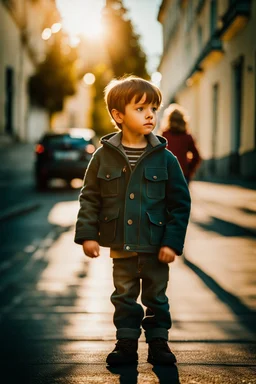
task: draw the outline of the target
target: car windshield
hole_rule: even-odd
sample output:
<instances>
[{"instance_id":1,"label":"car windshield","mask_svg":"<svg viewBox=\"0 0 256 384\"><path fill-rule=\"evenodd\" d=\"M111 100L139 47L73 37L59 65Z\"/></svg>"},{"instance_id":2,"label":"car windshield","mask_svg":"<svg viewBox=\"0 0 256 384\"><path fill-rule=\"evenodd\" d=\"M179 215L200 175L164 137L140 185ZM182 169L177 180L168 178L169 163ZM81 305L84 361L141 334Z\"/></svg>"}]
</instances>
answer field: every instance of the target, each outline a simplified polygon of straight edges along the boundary
<instances>
[{"instance_id":1,"label":"car windshield","mask_svg":"<svg viewBox=\"0 0 256 384\"><path fill-rule=\"evenodd\" d=\"M88 144L92 142L91 140L86 140L82 137L76 137L68 135L58 135L54 136L48 136L46 139L45 143L47 143L47 146L52 147L59 147L63 146L68 147L75 147L77 148L84 147Z\"/></svg>"}]
</instances>

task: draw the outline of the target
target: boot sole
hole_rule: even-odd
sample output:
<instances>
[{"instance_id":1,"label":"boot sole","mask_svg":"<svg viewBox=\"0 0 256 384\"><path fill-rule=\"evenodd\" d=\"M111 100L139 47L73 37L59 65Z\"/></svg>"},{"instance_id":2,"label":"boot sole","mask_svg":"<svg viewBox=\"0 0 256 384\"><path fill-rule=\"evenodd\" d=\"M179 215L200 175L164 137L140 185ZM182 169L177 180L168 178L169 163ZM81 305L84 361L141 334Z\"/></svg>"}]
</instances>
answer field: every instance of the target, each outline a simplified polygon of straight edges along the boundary
<instances>
[{"instance_id":1,"label":"boot sole","mask_svg":"<svg viewBox=\"0 0 256 384\"><path fill-rule=\"evenodd\" d=\"M130 360L132 361L120 362L108 362L108 361L106 362L108 366L114 367L123 365L127 365L138 364L138 360Z\"/></svg>"},{"instance_id":2,"label":"boot sole","mask_svg":"<svg viewBox=\"0 0 256 384\"><path fill-rule=\"evenodd\" d=\"M115 360L117 361L108 361L108 359L106 359L106 361L107 365L112 366L118 366L122 365L137 364L138 362L138 356L134 356L136 357L132 358L121 361Z\"/></svg>"},{"instance_id":3,"label":"boot sole","mask_svg":"<svg viewBox=\"0 0 256 384\"><path fill-rule=\"evenodd\" d=\"M119 363L120 362L111 363L107 362L107 366L112 367L123 366L134 365L136 364L137 366L138 362L137 359L136 361L132 361Z\"/></svg>"},{"instance_id":4,"label":"boot sole","mask_svg":"<svg viewBox=\"0 0 256 384\"><path fill-rule=\"evenodd\" d=\"M173 365L177 362L176 358L173 358L172 361L165 362L156 360L153 357L149 356L148 357L147 362L148 362L153 365Z\"/></svg>"}]
</instances>

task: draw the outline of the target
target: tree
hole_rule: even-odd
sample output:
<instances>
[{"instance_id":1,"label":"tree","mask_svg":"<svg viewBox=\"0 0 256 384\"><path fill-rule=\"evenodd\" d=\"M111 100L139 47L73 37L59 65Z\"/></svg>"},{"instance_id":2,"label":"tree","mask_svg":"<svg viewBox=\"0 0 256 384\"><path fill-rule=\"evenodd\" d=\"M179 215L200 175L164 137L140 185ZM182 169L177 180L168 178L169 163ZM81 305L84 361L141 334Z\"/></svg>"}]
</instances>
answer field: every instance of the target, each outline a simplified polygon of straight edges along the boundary
<instances>
[{"instance_id":1,"label":"tree","mask_svg":"<svg viewBox=\"0 0 256 384\"><path fill-rule=\"evenodd\" d=\"M104 89L107 84L113 77L112 71L108 68L106 64L99 64L94 67L94 71L96 78L94 85L95 92L94 93L94 105L92 115L93 126L98 135L98 136L102 136L108 133L113 131L113 125L110 120L109 114L108 114L104 99L103 97L104 93Z\"/></svg>"},{"instance_id":2,"label":"tree","mask_svg":"<svg viewBox=\"0 0 256 384\"><path fill-rule=\"evenodd\" d=\"M36 105L48 109L50 120L53 114L63 109L63 102L66 96L72 96L76 91L77 76L76 72L75 63L77 57L76 50L67 46L63 47L61 38L55 39L48 52L44 61L38 65L36 73L30 78L29 85L29 92L31 103L31 105Z\"/></svg>"},{"instance_id":3,"label":"tree","mask_svg":"<svg viewBox=\"0 0 256 384\"><path fill-rule=\"evenodd\" d=\"M148 74L146 68L146 56L141 47L139 40L139 36L134 31L132 23L127 14L127 10L123 5L122 0L107 0L106 5L103 11L103 20L105 32L105 43L111 65L115 76L119 77L125 74L133 74L144 78L148 78Z\"/></svg>"},{"instance_id":4,"label":"tree","mask_svg":"<svg viewBox=\"0 0 256 384\"><path fill-rule=\"evenodd\" d=\"M127 16L127 10L123 7L122 0L107 0L106 5L103 11L104 36L103 45L108 57L107 57L105 65L97 65L91 70L96 74L94 104L92 119L93 121L93 126L98 135L102 135L107 133L113 131L113 125L110 121L105 105L103 97L103 92L105 87L112 77L121 77L126 74L133 74L145 78L149 78L146 68L146 56L140 45L139 36L134 32L132 23Z\"/></svg>"}]
</instances>

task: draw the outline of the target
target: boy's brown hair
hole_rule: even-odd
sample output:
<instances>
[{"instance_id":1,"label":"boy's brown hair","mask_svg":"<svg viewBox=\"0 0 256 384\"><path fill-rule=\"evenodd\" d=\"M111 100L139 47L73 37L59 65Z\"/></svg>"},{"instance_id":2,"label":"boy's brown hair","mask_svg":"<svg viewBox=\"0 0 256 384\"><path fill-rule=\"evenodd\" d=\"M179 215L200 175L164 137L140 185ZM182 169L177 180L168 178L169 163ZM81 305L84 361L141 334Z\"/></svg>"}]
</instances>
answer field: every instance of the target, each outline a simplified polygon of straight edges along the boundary
<instances>
[{"instance_id":1,"label":"boy's brown hair","mask_svg":"<svg viewBox=\"0 0 256 384\"><path fill-rule=\"evenodd\" d=\"M122 113L126 112L125 111L125 106L131 102L135 96L135 103L139 102L142 98L145 93L146 97L145 103L150 103L155 104L158 108L161 104L162 100L162 96L159 88L150 82L146 80L136 76L129 76L127 77L123 77L119 79L113 79L106 87L104 91L105 96L105 100L108 112L114 124L121 128L122 128L121 124L115 122L112 115L111 111L115 109Z\"/></svg>"}]
</instances>

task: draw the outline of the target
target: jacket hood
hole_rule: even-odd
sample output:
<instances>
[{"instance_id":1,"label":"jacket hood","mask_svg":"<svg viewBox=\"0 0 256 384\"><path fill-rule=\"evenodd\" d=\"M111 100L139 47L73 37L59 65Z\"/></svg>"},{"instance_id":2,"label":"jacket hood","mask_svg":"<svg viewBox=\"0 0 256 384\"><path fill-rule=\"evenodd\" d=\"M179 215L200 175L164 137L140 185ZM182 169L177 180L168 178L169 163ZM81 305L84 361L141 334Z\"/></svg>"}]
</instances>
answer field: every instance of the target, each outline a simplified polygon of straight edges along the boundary
<instances>
[{"instance_id":1,"label":"jacket hood","mask_svg":"<svg viewBox=\"0 0 256 384\"><path fill-rule=\"evenodd\" d=\"M122 133L121 131L117 133L111 133L104 136L100 139L100 141L103 145L107 143L109 143L114 146L118 147L121 145ZM146 135L146 137L149 143L153 148L156 147L160 146L161 147L166 147L167 143L167 141L164 137L156 135L155 135L151 132L150 134Z\"/></svg>"}]
</instances>

